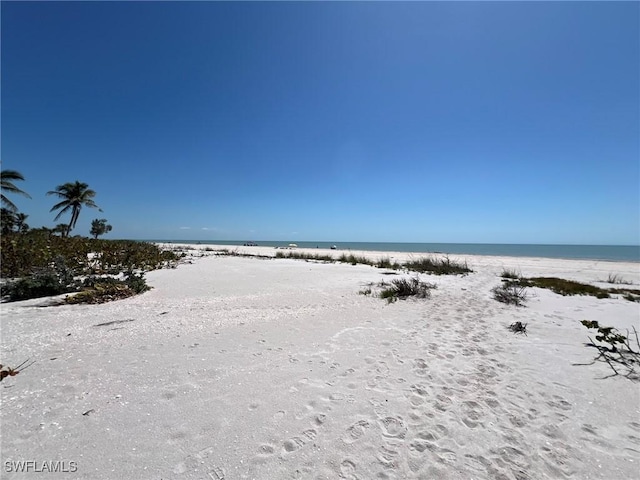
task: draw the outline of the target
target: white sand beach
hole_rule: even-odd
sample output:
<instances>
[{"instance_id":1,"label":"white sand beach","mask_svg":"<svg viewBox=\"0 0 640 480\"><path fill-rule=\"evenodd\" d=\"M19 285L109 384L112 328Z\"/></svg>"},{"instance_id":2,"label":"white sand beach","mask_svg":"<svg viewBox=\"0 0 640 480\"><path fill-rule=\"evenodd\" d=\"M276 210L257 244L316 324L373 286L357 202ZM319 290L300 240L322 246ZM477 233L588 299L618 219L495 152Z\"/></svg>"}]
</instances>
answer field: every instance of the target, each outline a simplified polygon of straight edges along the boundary
<instances>
[{"instance_id":1,"label":"white sand beach","mask_svg":"<svg viewBox=\"0 0 640 480\"><path fill-rule=\"evenodd\" d=\"M507 306L494 300L491 293L504 267L514 269L525 276L554 276L605 286L608 275L616 274L640 289L640 264L633 263L455 255L452 259L466 261L474 272L465 276L419 276L438 285L429 298L391 303L358 293L369 283L393 279L392 272L370 266L214 255L213 247L273 257L274 247L187 246L192 262L145 275L153 290L132 298L99 305L44 306L44 299L1 304L1 363L14 366L29 358L37 363L0 383L2 478L155 479L395 479L480 480L601 479L631 480L640 478L640 383L612 374L606 363L577 366L592 361L597 350L585 346L590 333L579 321L592 319L621 330L640 328L640 305L621 298L563 297L548 290L530 288L526 307ZM418 254L379 252L348 252L357 255L403 261ZM527 324L527 335L514 334L506 328L516 320ZM36 473L53 465L72 472ZM306 252L339 255L344 252L312 249Z\"/></svg>"}]
</instances>

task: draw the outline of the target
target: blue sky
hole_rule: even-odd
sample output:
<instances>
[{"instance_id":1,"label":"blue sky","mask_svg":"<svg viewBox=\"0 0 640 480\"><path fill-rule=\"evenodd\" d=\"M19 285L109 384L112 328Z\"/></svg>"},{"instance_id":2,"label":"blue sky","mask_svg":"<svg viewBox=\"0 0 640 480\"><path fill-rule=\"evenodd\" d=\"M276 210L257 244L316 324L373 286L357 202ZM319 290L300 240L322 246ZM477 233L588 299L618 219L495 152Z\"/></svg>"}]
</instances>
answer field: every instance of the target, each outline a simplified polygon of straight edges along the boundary
<instances>
[{"instance_id":1,"label":"blue sky","mask_svg":"<svg viewBox=\"0 0 640 480\"><path fill-rule=\"evenodd\" d=\"M12 197L32 226L53 226L55 198L44 194L64 182L81 180L97 191L96 202L104 212L84 208L74 233L87 235L92 218L107 218L114 231L106 238L222 240L268 240L519 243L640 244L640 4L636 2L404 2L261 2L1 2L2 168L20 170L27 180L18 184L34 198Z\"/></svg>"}]
</instances>

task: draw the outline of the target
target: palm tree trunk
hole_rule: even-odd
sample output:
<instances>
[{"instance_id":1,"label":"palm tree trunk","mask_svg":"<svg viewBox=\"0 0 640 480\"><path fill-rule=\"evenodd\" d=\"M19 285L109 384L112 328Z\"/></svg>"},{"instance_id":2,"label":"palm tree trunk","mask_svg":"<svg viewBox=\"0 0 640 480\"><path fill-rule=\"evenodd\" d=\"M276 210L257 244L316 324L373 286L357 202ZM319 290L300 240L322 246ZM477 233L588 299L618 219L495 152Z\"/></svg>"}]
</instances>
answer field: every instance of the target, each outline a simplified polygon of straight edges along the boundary
<instances>
[{"instance_id":1,"label":"palm tree trunk","mask_svg":"<svg viewBox=\"0 0 640 480\"><path fill-rule=\"evenodd\" d=\"M79 209L75 207L74 207L72 211L72 215L70 221L68 225L67 232L66 236L69 237L70 235L71 230L75 227L76 222L79 215Z\"/></svg>"}]
</instances>

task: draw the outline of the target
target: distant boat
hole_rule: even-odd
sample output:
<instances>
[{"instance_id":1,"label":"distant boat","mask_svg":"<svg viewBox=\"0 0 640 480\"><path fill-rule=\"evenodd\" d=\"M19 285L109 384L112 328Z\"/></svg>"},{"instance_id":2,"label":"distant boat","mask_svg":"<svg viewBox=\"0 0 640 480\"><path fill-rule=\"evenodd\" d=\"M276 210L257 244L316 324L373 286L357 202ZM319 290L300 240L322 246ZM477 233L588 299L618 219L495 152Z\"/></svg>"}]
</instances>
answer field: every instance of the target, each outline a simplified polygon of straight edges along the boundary
<instances>
[{"instance_id":1,"label":"distant boat","mask_svg":"<svg viewBox=\"0 0 640 480\"><path fill-rule=\"evenodd\" d=\"M332 245L330 248L333 250L336 250L337 248L337 246L336 245Z\"/></svg>"},{"instance_id":2,"label":"distant boat","mask_svg":"<svg viewBox=\"0 0 640 480\"><path fill-rule=\"evenodd\" d=\"M290 243L288 246L291 248L296 248L298 247L297 244L293 243Z\"/></svg>"}]
</instances>

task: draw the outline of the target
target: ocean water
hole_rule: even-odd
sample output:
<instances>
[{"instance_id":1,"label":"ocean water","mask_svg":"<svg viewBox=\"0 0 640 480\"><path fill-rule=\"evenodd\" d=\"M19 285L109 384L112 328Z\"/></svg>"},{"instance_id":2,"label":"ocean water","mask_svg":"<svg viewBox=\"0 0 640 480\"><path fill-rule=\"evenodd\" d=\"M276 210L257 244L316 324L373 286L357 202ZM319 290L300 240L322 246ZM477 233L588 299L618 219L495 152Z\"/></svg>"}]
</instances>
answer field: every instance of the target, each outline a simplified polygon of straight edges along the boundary
<instances>
[{"instance_id":1,"label":"ocean water","mask_svg":"<svg viewBox=\"0 0 640 480\"><path fill-rule=\"evenodd\" d=\"M368 251L389 251L427 253L462 254L500 256L533 257L568 259L584 259L608 261L640 262L640 246L590 245L553 245L531 244L469 244L447 243L400 243L378 242L313 242L292 240L291 242L283 241L261 241L255 242L261 246L282 247L294 242L299 248L329 248L334 245L341 251L357 250ZM162 240L162 242L197 244L243 245L246 241L208 241Z\"/></svg>"}]
</instances>

